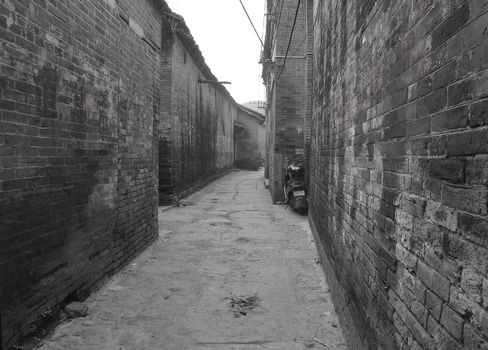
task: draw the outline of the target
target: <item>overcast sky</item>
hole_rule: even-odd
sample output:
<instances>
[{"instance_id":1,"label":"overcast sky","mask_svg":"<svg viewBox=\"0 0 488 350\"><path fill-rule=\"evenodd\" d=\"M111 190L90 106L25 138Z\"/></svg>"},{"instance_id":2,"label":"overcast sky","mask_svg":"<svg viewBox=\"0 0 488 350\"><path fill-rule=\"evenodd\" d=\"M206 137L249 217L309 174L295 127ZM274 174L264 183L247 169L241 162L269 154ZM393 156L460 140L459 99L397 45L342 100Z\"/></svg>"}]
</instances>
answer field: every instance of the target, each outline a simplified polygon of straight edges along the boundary
<instances>
[{"instance_id":1,"label":"overcast sky","mask_svg":"<svg viewBox=\"0 0 488 350\"><path fill-rule=\"evenodd\" d=\"M216 77L220 80L230 81L233 85L225 85L238 103L257 100L264 100L264 88L260 77L261 67L258 63L260 57L261 45L248 20L238 0L166 0L171 9L175 12L183 16L203 54L206 62ZM264 0L242 0L260 35L263 29Z\"/></svg>"}]
</instances>

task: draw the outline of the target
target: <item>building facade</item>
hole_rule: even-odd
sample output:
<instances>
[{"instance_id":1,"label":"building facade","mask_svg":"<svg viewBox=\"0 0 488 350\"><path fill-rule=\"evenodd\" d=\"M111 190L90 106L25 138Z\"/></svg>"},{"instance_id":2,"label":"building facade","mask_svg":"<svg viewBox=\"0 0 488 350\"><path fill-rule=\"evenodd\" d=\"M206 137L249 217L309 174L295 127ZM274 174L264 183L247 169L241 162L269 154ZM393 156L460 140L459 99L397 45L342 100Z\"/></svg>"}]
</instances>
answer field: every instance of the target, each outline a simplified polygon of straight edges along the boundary
<instances>
[{"instance_id":1,"label":"building facade","mask_svg":"<svg viewBox=\"0 0 488 350\"><path fill-rule=\"evenodd\" d=\"M296 158L308 159L308 152L310 141L309 135L311 111L311 61L312 57L311 46L311 28L312 0L267 0L267 17L265 45L261 59L263 66L263 78L267 93L266 116L266 142L265 175L269 180L269 186L272 198L274 203L284 200L282 188L282 181L283 171L288 163Z\"/></svg>"},{"instance_id":2,"label":"building facade","mask_svg":"<svg viewBox=\"0 0 488 350\"><path fill-rule=\"evenodd\" d=\"M234 125L240 107L221 83L217 83L217 78L212 74L182 17L169 12L165 18L167 32L163 39L163 56L161 75L162 85L161 98L165 107L159 126L159 191L161 203L169 203L193 191L215 177L221 175L234 166L235 161L234 150Z\"/></svg>"},{"instance_id":3,"label":"building facade","mask_svg":"<svg viewBox=\"0 0 488 350\"><path fill-rule=\"evenodd\" d=\"M310 180L310 220L319 248L329 260L333 270L343 289L366 345L372 349L481 349L488 344L488 56L487 26L488 22L488 3L484 1L329 1L315 0L313 105Z\"/></svg>"}]
</instances>

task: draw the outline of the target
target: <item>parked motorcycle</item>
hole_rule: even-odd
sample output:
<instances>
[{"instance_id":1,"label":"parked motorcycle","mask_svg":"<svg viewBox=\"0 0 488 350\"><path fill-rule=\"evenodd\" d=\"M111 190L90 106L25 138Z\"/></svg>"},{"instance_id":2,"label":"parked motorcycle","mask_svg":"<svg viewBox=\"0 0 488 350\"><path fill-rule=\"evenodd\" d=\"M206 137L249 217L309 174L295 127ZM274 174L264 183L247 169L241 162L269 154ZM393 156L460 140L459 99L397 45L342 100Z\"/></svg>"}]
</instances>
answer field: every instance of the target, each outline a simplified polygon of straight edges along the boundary
<instances>
[{"instance_id":1,"label":"parked motorcycle","mask_svg":"<svg viewBox=\"0 0 488 350\"><path fill-rule=\"evenodd\" d=\"M308 211L308 204L307 200L308 194L308 186L305 180L305 169L301 163L302 162L291 162L284 171L283 182L284 188L283 186L286 201L285 203L300 214L305 215Z\"/></svg>"}]
</instances>

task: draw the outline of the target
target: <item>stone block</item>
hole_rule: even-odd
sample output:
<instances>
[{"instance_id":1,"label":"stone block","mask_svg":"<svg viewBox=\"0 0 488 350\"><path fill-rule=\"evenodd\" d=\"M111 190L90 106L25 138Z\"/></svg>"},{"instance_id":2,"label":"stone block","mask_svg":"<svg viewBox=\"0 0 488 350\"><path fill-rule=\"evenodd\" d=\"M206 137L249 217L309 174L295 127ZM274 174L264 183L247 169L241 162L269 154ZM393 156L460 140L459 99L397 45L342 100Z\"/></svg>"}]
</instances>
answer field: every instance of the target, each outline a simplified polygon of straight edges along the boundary
<instances>
[{"instance_id":1,"label":"stone block","mask_svg":"<svg viewBox=\"0 0 488 350\"><path fill-rule=\"evenodd\" d=\"M488 100L481 100L483 101L478 101L472 104L469 109L469 123L471 127L478 127L483 126L488 124Z\"/></svg>"},{"instance_id":2,"label":"stone block","mask_svg":"<svg viewBox=\"0 0 488 350\"><path fill-rule=\"evenodd\" d=\"M438 321L440 321L441 314L442 310L443 301L433 293L431 291L427 290L426 292L425 305L431 315Z\"/></svg>"},{"instance_id":3,"label":"stone block","mask_svg":"<svg viewBox=\"0 0 488 350\"><path fill-rule=\"evenodd\" d=\"M443 300L445 301L449 300L450 287L450 283L448 279L443 277L437 272L432 268L420 261L418 261L417 266L416 273L418 277L423 283L426 287L432 291Z\"/></svg>"},{"instance_id":4,"label":"stone block","mask_svg":"<svg viewBox=\"0 0 488 350\"><path fill-rule=\"evenodd\" d=\"M399 262L403 264L408 270L415 270L418 258L413 254L406 249L404 247L397 243L396 248L396 256Z\"/></svg>"},{"instance_id":5,"label":"stone block","mask_svg":"<svg viewBox=\"0 0 488 350\"><path fill-rule=\"evenodd\" d=\"M454 35L469 19L470 15L470 6L466 3L460 7L453 12L446 20L442 22L440 26L433 31L432 36L432 45L433 49L438 47L445 41L450 37Z\"/></svg>"},{"instance_id":6,"label":"stone block","mask_svg":"<svg viewBox=\"0 0 488 350\"><path fill-rule=\"evenodd\" d=\"M487 338L482 337L477 330L470 325L466 323L464 326L464 333L463 331L464 338L464 342L465 346L469 349L476 349L487 350L488 348L488 343L486 339Z\"/></svg>"},{"instance_id":7,"label":"stone block","mask_svg":"<svg viewBox=\"0 0 488 350\"><path fill-rule=\"evenodd\" d=\"M482 290L482 302L484 307L487 308L488 308L488 279L483 279Z\"/></svg>"},{"instance_id":8,"label":"stone block","mask_svg":"<svg viewBox=\"0 0 488 350\"><path fill-rule=\"evenodd\" d=\"M428 201L426 205L426 210L425 215L427 219L434 223L444 227L452 231L456 231L458 225L458 221L457 214L454 210L432 201Z\"/></svg>"},{"instance_id":9,"label":"stone block","mask_svg":"<svg viewBox=\"0 0 488 350\"><path fill-rule=\"evenodd\" d=\"M442 309L442 313L440 322L449 332L453 337L460 341L462 340L462 333L464 322L462 318L455 312L451 308L446 305L444 305Z\"/></svg>"},{"instance_id":10,"label":"stone block","mask_svg":"<svg viewBox=\"0 0 488 350\"><path fill-rule=\"evenodd\" d=\"M481 296L482 292L482 286L483 280L481 276L470 268L469 267L463 269L461 277L461 287L470 299L475 301L480 304L482 300Z\"/></svg>"},{"instance_id":11,"label":"stone block","mask_svg":"<svg viewBox=\"0 0 488 350\"><path fill-rule=\"evenodd\" d=\"M480 154L488 154L488 130L472 130L466 132L449 134L447 141L447 154L450 156L474 156Z\"/></svg>"},{"instance_id":12,"label":"stone block","mask_svg":"<svg viewBox=\"0 0 488 350\"><path fill-rule=\"evenodd\" d=\"M470 158L466 160L466 183L473 185L483 185L488 183L488 157L479 157L475 158Z\"/></svg>"},{"instance_id":13,"label":"stone block","mask_svg":"<svg viewBox=\"0 0 488 350\"><path fill-rule=\"evenodd\" d=\"M431 118L431 128L432 132L444 132L453 129L461 129L465 128L468 122L468 117L469 113L468 110L468 106L462 106L452 109L451 109L434 114Z\"/></svg>"},{"instance_id":14,"label":"stone block","mask_svg":"<svg viewBox=\"0 0 488 350\"><path fill-rule=\"evenodd\" d=\"M485 186L466 186L445 184L442 188L442 204L452 208L473 213L477 215L488 215L488 188Z\"/></svg>"},{"instance_id":15,"label":"stone block","mask_svg":"<svg viewBox=\"0 0 488 350\"><path fill-rule=\"evenodd\" d=\"M429 160L429 176L450 182L456 184L465 182L465 161L462 159L442 159L437 158Z\"/></svg>"},{"instance_id":16,"label":"stone block","mask_svg":"<svg viewBox=\"0 0 488 350\"><path fill-rule=\"evenodd\" d=\"M471 101L474 97L474 92L476 85L476 81L468 78L468 79L462 81L452 85L448 86L448 106L455 106L465 102ZM465 117L465 112L461 110L460 113L459 119L463 120L463 114Z\"/></svg>"}]
</instances>

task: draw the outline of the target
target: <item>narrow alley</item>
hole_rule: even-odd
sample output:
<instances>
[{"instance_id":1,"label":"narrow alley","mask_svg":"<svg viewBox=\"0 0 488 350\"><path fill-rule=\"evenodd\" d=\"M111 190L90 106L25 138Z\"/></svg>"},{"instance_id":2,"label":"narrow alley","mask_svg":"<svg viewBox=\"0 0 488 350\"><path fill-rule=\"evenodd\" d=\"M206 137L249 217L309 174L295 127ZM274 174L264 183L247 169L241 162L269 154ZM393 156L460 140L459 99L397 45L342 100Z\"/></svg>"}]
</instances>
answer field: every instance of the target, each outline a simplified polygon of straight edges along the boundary
<instances>
[{"instance_id":1,"label":"narrow alley","mask_svg":"<svg viewBox=\"0 0 488 350\"><path fill-rule=\"evenodd\" d=\"M101 289L88 299L88 315L60 325L41 349L45 350L66 349L223 349L272 349L287 350L315 348L320 349L347 349L324 275L316 258L316 251L306 216L301 216L282 206L271 206L269 195L264 188L262 171L234 171L181 202L182 206L159 212L159 239L155 243Z\"/></svg>"},{"instance_id":2,"label":"narrow alley","mask_svg":"<svg viewBox=\"0 0 488 350\"><path fill-rule=\"evenodd\" d=\"M488 0L137 0L0 0L0 350L184 350L323 349L342 350L488 350Z\"/></svg>"}]
</instances>

